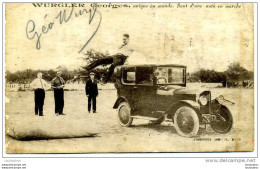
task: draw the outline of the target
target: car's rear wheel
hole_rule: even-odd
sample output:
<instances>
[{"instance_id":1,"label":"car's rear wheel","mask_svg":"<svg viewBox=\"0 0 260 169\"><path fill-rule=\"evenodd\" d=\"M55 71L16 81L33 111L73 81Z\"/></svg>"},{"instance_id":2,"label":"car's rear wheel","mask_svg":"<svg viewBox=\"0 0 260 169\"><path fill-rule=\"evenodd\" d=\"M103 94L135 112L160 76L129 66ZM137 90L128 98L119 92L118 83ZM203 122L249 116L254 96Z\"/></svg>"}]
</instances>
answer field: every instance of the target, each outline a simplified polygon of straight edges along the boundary
<instances>
[{"instance_id":1,"label":"car's rear wheel","mask_svg":"<svg viewBox=\"0 0 260 169\"><path fill-rule=\"evenodd\" d=\"M217 113L216 118L216 120L212 122L211 121L211 126L212 128L215 132L224 134L229 132L231 130L233 123L233 118L231 113L228 108L224 107L226 106L221 106Z\"/></svg>"},{"instance_id":2,"label":"car's rear wheel","mask_svg":"<svg viewBox=\"0 0 260 169\"><path fill-rule=\"evenodd\" d=\"M186 106L182 106L184 107L180 107L176 112L174 116L174 125L176 130L179 135L186 137L193 137L197 135L199 128L199 119L197 114L194 109L191 108Z\"/></svg>"},{"instance_id":3,"label":"car's rear wheel","mask_svg":"<svg viewBox=\"0 0 260 169\"><path fill-rule=\"evenodd\" d=\"M131 109L130 105L126 102L122 102L122 104L121 102L118 108L118 120L120 125L125 127L129 127L132 123L133 119L133 117L131 117Z\"/></svg>"}]
</instances>

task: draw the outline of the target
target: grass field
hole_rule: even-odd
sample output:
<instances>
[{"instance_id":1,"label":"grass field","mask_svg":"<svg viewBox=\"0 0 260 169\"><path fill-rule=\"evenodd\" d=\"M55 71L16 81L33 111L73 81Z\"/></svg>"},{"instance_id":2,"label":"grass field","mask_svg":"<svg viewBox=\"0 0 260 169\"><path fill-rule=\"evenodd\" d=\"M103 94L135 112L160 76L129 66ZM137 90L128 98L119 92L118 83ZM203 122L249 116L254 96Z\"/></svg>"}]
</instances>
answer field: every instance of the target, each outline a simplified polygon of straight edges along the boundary
<instances>
[{"instance_id":1,"label":"grass field","mask_svg":"<svg viewBox=\"0 0 260 169\"><path fill-rule=\"evenodd\" d=\"M234 102L234 106L228 106L233 114L234 124L230 133L222 135L216 133L209 127L200 129L198 137L194 138L185 138L178 135L175 130L171 122L164 122L160 125L155 125L149 124L147 120L134 119L133 126L128 128L121 127L117 121L117 112L112 108L116 98L116 90L100 90L97 100L97 114L87 113L87 100L84 91L65 91L65 105L64 112L68 115L56 117L54 113L54 99L52 91L46 92L44 111L45 117L34 116L34 97L32 91L20 92L6 92L5 107L6 130L19 124L25 125L28 129L35 127L36 122L38 127L47 126L51 130L55 130L59 132L65 132L75 126L89 130L98 132L97 137L89 137L62 139L50 139L42 140L22 141L14 139L6 135L6 153L74 153L97 152L191 152L226 151L252 151L254 147L254 91L251 89L234 89L216 88L211 90L213 98L221 94L226 98ZM56 124L62 124L58 129Z\"/></svg>"}]
</instances>

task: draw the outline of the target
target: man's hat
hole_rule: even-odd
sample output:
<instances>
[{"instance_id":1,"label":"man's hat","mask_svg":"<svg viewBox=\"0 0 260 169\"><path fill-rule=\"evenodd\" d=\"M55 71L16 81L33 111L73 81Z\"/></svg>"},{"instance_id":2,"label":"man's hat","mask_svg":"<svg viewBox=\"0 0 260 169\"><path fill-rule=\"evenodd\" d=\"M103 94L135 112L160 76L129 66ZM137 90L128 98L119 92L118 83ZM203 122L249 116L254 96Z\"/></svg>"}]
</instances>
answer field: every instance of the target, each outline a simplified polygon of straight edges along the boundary
<instances>
[{"instance_id":1,"label":"man's hat","mask_svg":"<svg viewBox=\"0 0 260 169\"><path fill-rule=\"evenodd\" d=\"M95 73L93 72L91 72L90 75L95 75Z\"/></svg>"}]
</instances>

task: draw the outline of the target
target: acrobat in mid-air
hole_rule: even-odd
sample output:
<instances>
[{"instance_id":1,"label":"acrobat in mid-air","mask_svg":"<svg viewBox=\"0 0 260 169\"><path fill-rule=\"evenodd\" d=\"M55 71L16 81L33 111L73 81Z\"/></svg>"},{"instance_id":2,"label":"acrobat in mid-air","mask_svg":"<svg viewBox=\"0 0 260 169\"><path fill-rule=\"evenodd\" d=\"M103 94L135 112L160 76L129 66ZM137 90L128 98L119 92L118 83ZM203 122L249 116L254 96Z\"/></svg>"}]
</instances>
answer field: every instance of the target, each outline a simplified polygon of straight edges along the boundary
<instances>
[{"instance_id":1,"label":"acrobat in mid-air","mask_svg":"<svg viewBox=\"0 0 260 169\"><path fill-rule=\"evenodd\" d=\"M111 64L105 77L103 80L103 83L107 83L110 78L113 74L114 73L114 69L118 66L125 64L126 61L129 56L133 51L131 48L130 50L128 46L129 40L129 36L128 34L124 34L123 37L123 44L119 47L119 51L117 54L103 58L97 60L93 62L89 65L84 68L88 71L89 71L93 69L98 66L103 65L107 65Z\"/></svg>"}]
</instances>

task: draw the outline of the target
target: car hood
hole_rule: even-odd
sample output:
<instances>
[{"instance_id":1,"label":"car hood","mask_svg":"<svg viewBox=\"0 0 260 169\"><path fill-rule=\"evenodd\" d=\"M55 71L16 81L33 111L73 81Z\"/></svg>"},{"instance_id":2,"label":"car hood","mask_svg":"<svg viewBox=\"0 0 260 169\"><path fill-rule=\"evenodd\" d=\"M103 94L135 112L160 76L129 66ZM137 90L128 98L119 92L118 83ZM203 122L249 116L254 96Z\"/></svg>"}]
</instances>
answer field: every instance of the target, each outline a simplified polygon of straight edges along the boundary
<instances>
[{"instance_id":1,"label":"car hood","mask_svg":"<svg viewBox=\"0 0 260 169\"><path fill-rule=\"evenodd\" d=\"M159 94L164 95L168 95L183 94L187 94L194 95L202 93L204 91L208 91L208 89L198 88L189 88L178 86L168 86L165 88L161 88L161 89L159 88L157 92Z\"/></svg>"}]
</instances>

